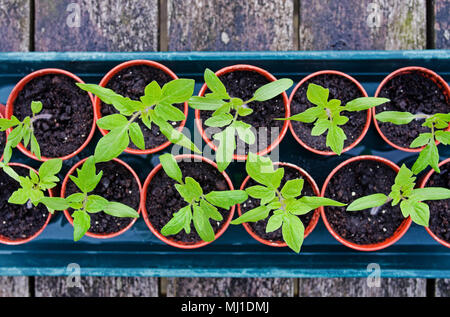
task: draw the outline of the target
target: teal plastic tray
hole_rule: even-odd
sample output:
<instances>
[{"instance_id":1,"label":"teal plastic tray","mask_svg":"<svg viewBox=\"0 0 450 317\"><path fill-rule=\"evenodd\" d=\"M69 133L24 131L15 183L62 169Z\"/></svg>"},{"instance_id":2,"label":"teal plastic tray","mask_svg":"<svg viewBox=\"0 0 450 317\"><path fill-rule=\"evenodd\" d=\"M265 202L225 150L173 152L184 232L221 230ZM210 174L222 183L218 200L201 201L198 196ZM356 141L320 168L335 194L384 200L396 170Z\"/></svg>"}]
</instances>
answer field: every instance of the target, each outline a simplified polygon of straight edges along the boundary
<instances>
[{"instance_id":1,"label":"teal plastic tray","mask_svg":"<svg viewBox=\"0 0 450 317\"><path fill-rule=\"evenodd\" d=\"M22 246L10 246L0 245L0 275L64 275L70 273L66 267L73 262L80 266L82 275L113 276L179 276L288 277L364 277L371 273L366 269L370 263L378 263L383 277L408 277L441 278L450 277L450 250L434 241L423 228L413 224L404 237L392 246L377 252L358 252L341 245L327 231L321 220L314 231L305 241L301 254L297 255L286 248L273 248L261 244L249 236L242 226L230 226L223 236L213 243L203 248L194 250L181 250L165 245L148 230L142 218L137 221L133 228L121 236L110 240L98 240L86 237L75 244L72 240L72 227L61 213L55 216L42 235L32 242ZM271 72L277 77L288 77L297 82L306 75L318 70L331 69L343 71L353 76L363 84L369 95L373 94L380 81L390 72L403 66L423 66L433 70L450 81L450 50L429 50L421 51L275 52L242 52L130 53L0 53L0 102L4 104L13 87L23 76L37 69L52 67L66 69L76 74L89 83L98 83L103 75L116 65L124 61L135 59L146 59L158 61L169 67L180 77L196 79L196 92L203 82L202 75L206 67L216 70L232 64L245 63L259 66ZM288 132L280 146L280 156L282 161L293 163L309 171L320 187L330 171L342 161L352 156L364 154L379 155L400 164L404 162L411 165L417 155L395 150L382 141L372 126L363 142L358 146L340 157L321 157L304 150ZM158 161L158 154L146 156L121 155L121 158L133 166L143 181ZM233 163L228 172L235 186L239 187L245 175L244 163ZM65 171L78 160L92 154L93 143L77 157L65 163ZM28 159L16 150L12 161L28 163L36 168L37 163ZM194 111L190 111L187 127L194 131L193 117ZM449 151L441 149L442 160L449 156Z\"/></svg>"}]
</instances>

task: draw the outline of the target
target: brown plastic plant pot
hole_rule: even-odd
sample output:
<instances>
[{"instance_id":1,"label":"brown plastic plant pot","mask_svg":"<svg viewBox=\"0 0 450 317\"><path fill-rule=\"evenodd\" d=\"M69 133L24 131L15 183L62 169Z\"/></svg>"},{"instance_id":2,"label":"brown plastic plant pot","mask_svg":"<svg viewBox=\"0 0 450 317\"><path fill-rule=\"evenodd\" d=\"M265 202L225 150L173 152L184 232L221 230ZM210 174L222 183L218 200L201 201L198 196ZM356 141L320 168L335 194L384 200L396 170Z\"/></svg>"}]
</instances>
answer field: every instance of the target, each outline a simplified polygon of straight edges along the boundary
<instances>
[{"instance_id":1,"label":"brown plastic plant pot","mask_svg":"<svg viewBox=\"0 0 450 317\"><path fill-rule=\"evenodd\" d=\"M144 219L145 222L150 230L158 239L171 246L182 249L194 249L203 247L217 240L227 229L233 217L235 209L234 205L230 209L228 218L225 221L222 226L215 235L215 240L208 242L202 240L195 243L187 243L182 241L178 241L162 235L153 225L150 221L146 205L148 189L154 176L162 169L162 165L158 164L149 174L144 184L141 199L141 207ZM175 159L178 161L185 159L195 160L197 161L201 160L203 162L211 165L217 169L217 164L214 162L202 156L190 154L175 155ZM229 190L234 190L232 182L228 175L224 172L221 172L229 187Z\"/></svg>"},{"instance_id":2,"label":"brown plastic plant pot","mask_svg":"<svg viewBox=\"0 0 450 317\"><path fill-rule=\"evenodd\" d=\"M310 79L317 76L327 74L331 75L335 75L344 77L348 79L355 84L360 91L363 95L363 97L369 97L363 86L356 79L345 73L339 71L329 70L323 70L311 74L302 79L294 88L289 98L289 108L291 108L291 104L296 93L300 87ZM289 121L289 128L292 134L298 143L306 149L316 154L325 156L338 155L332 151L328 151L318 150L310 146L303 141L295 132L291 121ZM350 150L356 146L362 141L370 127L372 113L369 108L367 112L366 124L365 122L364 128L360 136L351 144L343 149L342 153L346 152Z\"/></svg>"},{"instance_id":3,"label":"brown plastic plant pot","mask_svg":"<svg viewBox=\"0 0 450 317\"><path fill-rule=\"evenodd\" d=\"M383 249L395 243L406 233L410 226L412 221L410 217L404 219L393 235L384 241L378 243L362 245L354 243L343 238L333 229L327 219L324 207L320 207L323 221L326 227L333 237L341 243L346 246L359 251L375 251ZM401 169L396 164L384 158L378 156L365 155L353 157L347 160L338 165L328 176L322 188L321 196L325 197L326 188L333 177L341 168L353 162L364 160L371 160L386 165L392 169L397 173Z\"/></svg>"},{"instance_id":4,"label":"brown plastic plant pot","mask_svg":"<svg viewBox=\"0 0 450 317\"><path fill-rule=\"evenodd\" d=\"M29 237L23 239L19 239L13 240L6 237L0 235L0 243L8 245L19 245L27 243L31 241L40 235L44 230L50 221L52 216L52 215L49 211L47 219L43 226L36 233ZM9 163L8 166L13 166L25 168L33 171L37 173L39 172L36 170L24 164L16 163ZM46 190L48 191L49 197L53 197L53 193L51 189Z\"/></svg>"},{"instance_id":5,"label":"brown plastic plant pot","mask_svg":"<svg viewBox=\"0 0 450 317\"><path fill-rule=\"evenodd\" d=\"M384 85L396 76L410 73L415 72L419 72L425 77L433 81L443 92L446 97L446 99L450 101L450 89L448 83L440 76L436 73L424 67L411 66L407 67L401 68L391 73L385 77L378 87L375 93L375 97L378 97ZM406 148L398 145L394 143L382 132L377 120L376 119L376 109L372 108L371 110L373 114L373 119L375 127L379 134L386 143L399 150L412 153L416 152L420 152L425 146L418 148ZM450 128L450 124L446 130L448 131ZM440 144L437 140L435 144Z\"/></svg>"},{"instance_id":6,"label":"brown plastic plant pot","mask_svg":"<svg viewBox=\"0 0 450 317\"><path fill-rule=\"evenodd\" d=\"M5 118L10 119L14 112L14 103L18 95L25 85L35 78L51 74L56 74L68 76L78 83L85 83L80 78L72 73L65 70L53 68L48 68L39 70L29 74L20 80L17 84L13 89L7 101L6 112ZM77 150L70 154L62 157L56 157L63 160L67 160L77 155L88 145L92 138L95 132L95 121L93 118L92 126L89 134L85 141ZM35 160L39 160L37 157L24 147L22 143L19 143L17 147L23 153L30 158ZM90 99L93 107L94 103L94 98L92 94L88 93ZM41 161L46 161L53 158L49 157L41 156ZM9 134L13 129L8 129L6 134Z\"/></svg>"},{"instance_id":7,"label":"brown plastic plant pot","mask_svg":"<svg viewBox=\"0 0 450 317\"><path fill-rule=\"evenodd\" d=\"M119 231L112 233L107 234L103 234L93 233L88 231L85 235L92 238L103 239L108 239L116 237L124 233L132 227L138 218L134 218L129 225ZM64 179L61 189L61 197L65 199L66 188L71 175L75 174L76 169L80 167L88 158L85 158L73 166L69 171ZM140 196L141 198L142 188L141 183L139 178L135 171L126 163L119 159L115 158L114 161L120 164L126 168L133 176L137 183L139 188ZM69 222L73 227L73 219L70 214L68 210L64 210L64 215ZM139 215L141 211L139 207L138 213ZM138 205L141 206L140 201Z\"/></svg>"},{"instance_id":8,"label":"brown plastic plant pot","mask_svg":"<svg viewBox=\"0 0 450 317\"><path fill-rule=\"evenodd\" d=\"M431 236L433 238L438 242L448 248L450 248L450 243L440 238L434 233L428 228L430 227L425 227L426 230ZM426 185L431 176L436 172L432 169L425 175L420 185L420 188L424 188ZM445 159L447 160L442 161L439 165L439 167L450 163L450 158Z\"/></svg>"},{"instance_id":9,"label":"brown plastic plant pot","mask_svg":"<svg viewBox=\"0 0 450 317\"><path fill-rule=\"evenodd\" d=\"M105 87L112 78L118 73L124 69L134 66L144 65L152 67L160 70L169 75L173 79L178 79L178 76L171 70L167 67L157 62L148 60L132 60L120 64L115 67L108 72L102 79L99 85ZM124 150L127 153L141 155L152 154L160 151L168 147L171 143L170 141L166 141L166 142L154 148L142 150L128 147ZM96 121L102 118L101 109L102 101L95 95L94 108L95 121ZM188 102L184 102L184 110L183 112L186 118L185 120L181 121L179 126L177 129L181 132L185 126L188 115L188 108L189 110ZM103 136L110 132L109 131L99 128L99 129Z\"/></svg>"},{"instance_id":10,"label":"brown plastic plant pot","mask_svg":"<svg viewBox=\"0 0 450 317\"><path fill-rule=\"evenodd\" d=\"M293 164L280 162L277 162L273 165L284 167L282 166L293 168L297 170L306 180L311 186L315 195L320 197L320 191L316 183L312 177L306 171L299 167ZM287 247L287 243L280 241L273 241L265 239L256 234L248 223L243 223L245 230L256 240L266 245L274 247ZM306 228L305 227L304 238L305 238L313 231L317 224L320 217L320 208L317 208L314 212L313 216L310 222ZM247 176L244 180L240 188L241 190L245 190L247 184L251 177ZM239 216L242 216L242 211L241 206L242 205L238 204L238 212Z\"/></svg>"},{"instance_id":11,"label":"brown plastic plant pot","mask_svg":"<svg viewBox=\"0 0 450 317\"><path fill-rule=\"evenodd\" d=\"M219 76L232 72L237 71L248 71L255 72L263 76L270 81L275 81L278 79L267 71L261 68L251 65L242 64L238 64L219 69L215 74ZM270 152L280 144L286 133L288 129L289 123L288 121L284 121L282 128L278 136L275 141L266 148L261 151L256 154L258 155L264 155ZM217 146L208 138L202 125L202 120L200 116L200 110L196 109L195 112L195 122L197 127L200 132L203 139L208 145L211 148L215 151L217 151ZM290 115L290 111L288 103L288 98L286 92L282 93L283 100L285 107L285 118L288 118ZM247 159L247 155L241 155L233 154L233 159L236 160L244 161ZM206 82L202 87L198 95L203 97L206 92L208 87L207 87Z\"/></svg>"}]
</instances>

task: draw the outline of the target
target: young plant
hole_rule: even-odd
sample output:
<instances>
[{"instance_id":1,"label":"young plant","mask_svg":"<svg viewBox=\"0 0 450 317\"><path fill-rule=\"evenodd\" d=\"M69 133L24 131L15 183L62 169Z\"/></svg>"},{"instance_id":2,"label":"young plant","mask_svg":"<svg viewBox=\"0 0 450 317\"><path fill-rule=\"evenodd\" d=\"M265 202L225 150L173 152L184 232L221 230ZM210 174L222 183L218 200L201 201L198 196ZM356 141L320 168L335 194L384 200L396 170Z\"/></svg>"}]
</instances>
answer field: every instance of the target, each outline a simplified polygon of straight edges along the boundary
<instances>
[{"instance_id":1,"label":"young plant","mask_svg":"<svg viewBox=\"0 0 450 317\"><path fill-rule=\"evenodd\" d=\"M435 141L438 141L445 145L450 144L450 131L444 131L449 127L450 119L450 113L445 114L441 113L431 114L433 115L419 114L412 114L408 112L384 111L376 115L376 120L383 122L389 122L398 125L408 124L414 120L425 120L422 126L429 128L430 132L420 134L410 145L411 148L416 148L426 146L421 151L418 158L411 169L416 175L425 169L430 166L438 173L440 173L439 165L439 152Z\"/></svg>"},{"instance_id":2,"label":"young plant","mask_svg":"<svg viewBox=\"0 0 450 317\"><path fill-rule=\"evenodd\" d=\"M411 170L403 164L395 179L395 183L391 188L390 194L386 196L385 194L379 193L374 194L360 198L352 202L347 208L348 211L357 211L372 208L372 211L376 213L384 205L391 202L392 207L400 203L400 208L404 217L410 216L413 222L428 228L430 215L429 206L422 201L431 200L444 200L450 198L450 189L438 187L414 188L416 178Z\"/></svg>"},{"instance_id":3,"label":"young plant","mask_svg":"<svg viewBox=\"0 0 450 317\"><path fill-rule=\"evenodd\" d=\"M265 219L269 217L266 229L267 233L275 231L281 227L283 239L289 247L298 254L303 243L305 227L298 216L303 215L322 206L345 206L345 204L323 197L300 196L304 185L304 179L300 178L287 181L280 190L281 183L284 176L284 168L274 169L272 161L267 158L250 153L246 163L246 170L249 176L261 185L257 185L246 188L246 191L249 196L256 199L260 199L260 206L248 211L238 218L230 222L235 225L247 222L256 222Z\"/></svg>"},{"instance_id":4,"label":"young plant","mask_svg":"<svg viewBox=\"0 0 450 317\"><path fill-rule=\"evenodd\" d=\"M239 119L253 113L251 106L251 102L256 101L264 101L269 100L275 97L291 87L294 81L286 78L274 81L259 88L255 91L253 97L245 101L239 98L231 96L227 93L226 88L219 78L210 69L206 69L204 75L204 80L208 87L213 92L206 94L204 97L196 96L189 98L189 104L193 109L214 111L211 117L205 121L205 126L223 128L223 130L213 135L213 139L217 140L219 143L216 153L216 160L219 171L224 171L231 162L236 148L236 143L235 134L245 143L251 145L255 143L256 138L251 125Z\"/></svg>"},{"instance_id":5,"label":"young plant","mask_svg":"<svg viewBox=\"0 0 450 317\"><path fill-rule=\"evenodd\" d=\"M30 169L29 176L21 176L16 173L12 167L7 165L3 162L0 162L0 168L9 176L15 180L20 184L20 188L13 192L8 201L9 203L21 205L27 204L31 209L31 205L37 206L40 203L44 204L52 214L55 210L65 210L68 206L64 199L57 197L45 197L45 191L55 187L59 181L57 175L61 169L62 165L62 159L52 159L43 163L39 169L39 174Z\"/></svg>"},{"instance_id":6,"label":"young plant","mask_svg":"<svg viewBox=\"0 0 450 317\"><path fill-rule=\"evenodd\" d=\"M5 131L8 129L13 128L7 139L7 142L4 149L4 158L3 160L6 164L10 161L12 153L12 149L16 147L19 143L23 141L23 144L26 148L30 143L31 147L31 152L41 161L41 154L40 147L34 134L33 124L36 120L43 119L51 119L51 114L39 114L42 110L43 106L41 102L32 101L31 105L32 117L28 116L21 121L13 115L10 119L0 119L0 131Z\"/></svg>"},{"instance_id":7,"label":"young plant","mask_svg":"<svg viewBox=\"0 0 450 317\"><path fill-rule=\"evenodd\" d=\"M239 190L213 191L205 194L200 184L191 177L187 177L183 178L182 172L175 159L171 154L165 154L160 156L160 161L165 172L169 177L176 181L175 188L187 204L177 212L173 214L173 218L162 228L161 233L165 236L178 234L183 228L187 235L191 233L191 223L193 222L195 230L203 241L208 242L213 241L215 237L214 230L210 223L210 219L222 222L223 218L217 207L229 210L233 205L241 203L247 199L248 197L245 191Z\"/></svg>"},{"instance_id":8,"label":"young plant","mask_svg":"<svg viewBox=\"0 0 450 317\"><path fill-rule=\"evenodd\" d=\"M72 215L73 219L74 233L74 241L80 240L91 227L91 220L89 214L101 212L102 211L107 214L114 217L129 218L138 218L139 214L132 208L124 204L117 202L111 202L101 196L89 193L95 190L103 175L103 171L100 171L97 175L95 164L95 160L93 156L90 156L83 164L81 169L77 169L77 177L70 174L70 178L75 184L81 192L72 194L65 199L68 205L75 210Z\"/></svg>"},{"instance_id":9,"label":"young plant","mask_svg":"<svg viewBox=\"0 0 450 317\"><path fill-rule=\"evenodd\" d=\"M307 108L304 112L294 115L289 118L280 118L277 120L290 120L308 123L314 123L314 127L311 131L311 136L319 136L327 132L326 139L326 145L335 153L339 155L343 152L344 142L347 138L346 134L340 126L345 125L349 120L348 116L342 115L343 111L353 112L362 111L366 111L371 108L382 104L390 100L385 98L365 97L361 97L350 101L344 106L341 105L341 100L335 99L329 100L329 90L319 85L310 83L307 89L307 99L316 107Z\"/></svg>"},{"instance_id":10,"label":"young plant","mask_svg":"<svg viewBox=\"0 0 450 317\"><path fill-rule=\"evenodd\" d=\"M195 152L200 153L200 150L192 143L190 139L171 125L168 121L181 121L186 119L184 113L172 104L185 102L192 96L195 84L194 80L188 79L176 79L167 83L161 88L157 82L153 81L146 86L144 96L140 97L140 101L133 100L122 96L109 89L93 84L84 84L76 83L80 88L94 94L106 104L111 104L120 113L106 116L98 120L97 124L99 128L110 131L108 134L101 138L96 147L94 156L97 162L105 162L117 157L129 146L130 140L141 150L145 150L145 142L142 130L136 120L140 119L147 128L151 129L153 123L157 125L162 134L171 142L186 147Z\"/></svg>"}]
</instances>

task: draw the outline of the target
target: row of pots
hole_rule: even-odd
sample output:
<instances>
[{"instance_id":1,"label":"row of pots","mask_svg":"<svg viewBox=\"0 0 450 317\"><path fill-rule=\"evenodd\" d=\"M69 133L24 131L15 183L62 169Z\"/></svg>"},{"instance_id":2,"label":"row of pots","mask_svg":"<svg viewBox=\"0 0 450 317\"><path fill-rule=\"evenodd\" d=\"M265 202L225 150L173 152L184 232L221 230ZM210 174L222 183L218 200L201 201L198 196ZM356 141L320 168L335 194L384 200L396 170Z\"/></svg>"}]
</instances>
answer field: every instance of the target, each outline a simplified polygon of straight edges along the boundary
<instances>
[{"instance_id":1,"label":"row of pots","mask_svg":"<svg viewBox=\"0 0 450 317\"><path fill-rule=\"evenodd\" d=\"M373 244L357 244L342 237L335 229L327 218L324 207L313 210L313 215L311 220L305 230L305 238L313 231L321 216L326 227L333 237L343 244L351 248L362 251L373 251L385 248L393 244L401 238L407 231L411 224L411 220L409 217L403 220L401 224L395 231L393 235L381 242ZM186 249L199 248L212 242L201 241L193 243L189 243L178 241L171 237L165 237L160 232L151 222L148 209L146 205L149 187L155 175L163 169L161 163L153 169L150 173L142 186L138 176L130 166L119 159L114 159L115 162L125 167L133 176L139 187L140 197L140 204L139 213L142 211L143 218L148 227L154 235L167 244L176 247ZM360 161L373 161L388 167L396 173L399 171L399 167L394 163L386 159L375 156L357 156L343 162L332 171L327 178L323 186L321 191L312 177L306 171L295 165L288 163L273 163L278 166L292 168L299 172L301 176L305 179L313 189L314 195L324 197L326 191L331 179L345 166L352 163ZM14 245L27 243L41 234L51 219L51 214L49 213L44 225L32 236L17 240L13 240L0 236L0 243ZM274 241L262 238L254 231L248 223L243 224L246 231L255 239L264 244L275 247L286 247L285 242ZM116 232L108 234L99 234L87 232L87 236L100 239L106 239L115 237L121 235L133 226L137 219L133 219L127 226ZM72 167L64 179L61 190L61 197L65 197L66 193L66 188L71 175L84 163L86 159L79 162ZM225 232L233 218L235 206L230 209L228 216L220 228L215 235L215 241ZM175 157L179 160L187 159L192 160L197 160L217 168L217 164L206 158L199 156L186 154ZM434 239L446 247L450 247L449 243L440 238L427 227L426 230ZM431 170L423 179L420 185L421 188L425 187L428 181L435 171ZM226 172L221 172L230 190L234 189L232 182ZM30 167L23 164L15 163L10 163L10 165L29 169L36 171ZM67 209L64 213L68 221L73 225L73 219ZM248 175L242 183L240 189L245 189L250 178ZM237 205L237 209L239 216L243 213L241 205ZM440 166L450 163L450 158L440 163ZM49 194L52 198L55 194L49 189Z\"/></svg>"},{"instance_id":2,"label":"row of pots","mask_svg":"<svg viewBox=\"0 0 450 317\"><path fill-rule=\"evenodd\" d=\"M8 99L6 109L6 117L9 118L14 114L14 104L17 97L21 90L32 80L38 77L50 74L59 74L68 76L78 83L84 83L81 79L70 72L58 69L44 69L32 73L23 78L13 89ZM432 71L421 67L406 67L395 71L387 76L381 83L376 91L375 96L379 95L382 88L385 84L393 78L401 74L412 72L420 72L424 76L431 79L442 91L446 98L450 100L450 89L447 83L438 75ZM325 74L329 74L344 77L353 83L359 90L362 96L368 97L367 93L360 83L352 77L342 72L326 70L313 73L304 78L296 85L288 99L286 92L282 95L285 111L285 117L291 116L291 104L295 94L302 85L312 78ZM178 78L175 73L163 65L156 62L144 60L136 60L123 63L115 67L104 76L100 83L101 86L106 86L112 78L125 69L138 65L144 65L152 67L162 71L175 80ZM375 117L375 109L368 110L364 127L360 135L355 139L353 143L344 148L343 153L355 147L365 136L369 128L373 117L374 124L383 139L393 147L403 151L412 152L419 152L421 148L412 149L400 146L392 142L383 133ZM319 150L312 147L306 143L298 136L294 130L293 125L290 121L285 121L278 136L275 141L266 148L258 153L260 156L266 154L273 150L282 140L289 128L295 138L303 147L312 152L321 155L335 155L332 151ZM60 157L64 160L71 158L79 153L85 148L92 138L95 131L96 121L102 117L101 108L102 103L98 97L94 97L89 93L93 106L94 118L90 132L84 142L77 150L70 154ZM216 72L218 76L237 71L251 71L256 72L262 75L270 81L277 80L274 76L261 68L249 65L234 65L222 69ZM170 145L169 141L150 149L143 150L128 148L124 151L133 154L150 154L158 152ZM203 128L200 116L200 110L195 111L196 124L204 140L212 149L216 150L216 146L207 136ZM31 158L37 159L32 153L21 144L17 147L25 154ZM234 160L245 160L247 156L234 154ZM208 88L205 83L201 89L199 95L203 96ZM188 109L188 103L184 103L184 113L187 119ZM177 129L182 130L186 121L184 120L179 125ZM100 128L101 133L104 135L109 132ZM48 157L42 156L42 160L48 160Z\"/></svg>"}]
</instances>

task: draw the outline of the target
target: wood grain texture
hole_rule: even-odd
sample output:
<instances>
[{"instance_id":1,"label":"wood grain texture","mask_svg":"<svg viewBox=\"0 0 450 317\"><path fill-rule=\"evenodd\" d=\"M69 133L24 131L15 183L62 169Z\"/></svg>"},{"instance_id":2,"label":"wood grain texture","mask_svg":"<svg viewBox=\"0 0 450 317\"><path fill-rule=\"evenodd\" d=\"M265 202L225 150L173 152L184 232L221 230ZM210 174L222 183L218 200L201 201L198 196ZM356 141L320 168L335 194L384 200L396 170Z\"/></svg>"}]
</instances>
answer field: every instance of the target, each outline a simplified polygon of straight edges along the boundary
<instances>
[{"instance_id":1,"label":"wood grain texture","mask_svg":"<svg viewBox=\"0 0 450 317\"><path fill-rule=\"evenodd\" d=\"M292 297L294 294L294 283L293 279L289 279L275 278L271 279L267 278L169 278L167 284L167 297L183 297L187 296L194 297L277 297Z\"/></svg>"},{"instance_id":2,"label":"wood grain texture","mask_svg":"<svg viewBox=\"0 0 450 317\"><path fill-rule=\"evenodd\" d=\"M30 297L29 282L29 278L24 276L11 277L7 277L1 276L0 279L0 297Z\"/></svg>"},{"instance_id":3,"label":"wood grain texture","mask_svg":"<svg viewBox=\"0 0 450 317\"><path fill-rule=\"evenodd\" d=\"M349 297L402 297L406 296L411 297L426 297L426 279L395 279L387 278L381 279L380 287L368 287L366 278L307 278L299 280L299 297L326 297L330 296Z\"/></svg>"},{"instance_id":4,"label":"wood grain texture","mask_svg":"<svg viewBox=\"0 0 450 317\"><path fill-rule=\"evenodd\" d=\"M57 1L49 0L36 0L35 6L36 10L35 23L35 47L37 51L155 51L158 47L158 0L135 1L117 0L61 0Z\"/></svg>"},{"instance_id":5,"label":"wood grain texture","mask_svg":"<svg viewBox=\"0 0 450 317\"><path fill-rule=\"evenodd\" d=\"M276 0L268 1L252 0L246 1L224 0L168 0L168 51L190 51L197 50L201 51L234 50L294 50L293 13L293 0Z\"/></svg>"},{"instance_id":6,"label":"wood grain texture","mask_svg":"<svg viewBox=\"0 0 450 317\"><path fill-rule=\"evenodd\" d=\"M435 288L435 296L438 297L450 297L450 279L436 279Z\"/></svg>"},{"instance_id":7,"label":"wood grain texture","mask_svg":"<svg viewBox=\"0 0 450 317\"><path fill-rule=\"evenodd\" d=\"M449 18L450 10L450 0L435 0L435 21L436 43L436 48L441 49L450 49L450 16Z\"/></svg>"},{"instance_id":8,"label":"wood grain texture","mask_svg":"<svg viewBox=\"0 0 450 317\"><path fill-rule=\"evenodd\" d=\"M158 278L111 277L81 277L80 287L69 287L69 282L67 277L35 277L35 293L36 297L119 297L154 297L158 296Z\"/></svg>"},{"instance_id":9,"label":"wood grain texture","mask_svg":"<svg viewBox=\"0 0 450 317\"><path fill-rule=\"evenodd\" d=\"M0 51L28 51L30 44L30 0L0 0L0 33L2 37L2 41L0 41Z\"/></svg>"},{"instance_id":10,"label":"wood grain texture","mask_svg":"<svg viewBox=\"0 0 450 317\"><path fill-rule=\"evenodd\" d=\"M362 50L366 49L383 50L414 49L426 49L426 0L362 0L358 1L344 0L340 1L328 0L320 0L314 1L300 0L299 33L299 45L301 50Z\"/></svg>"}]
</instances>

